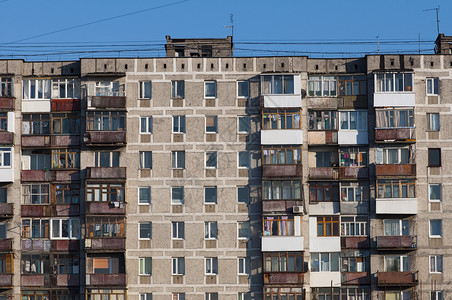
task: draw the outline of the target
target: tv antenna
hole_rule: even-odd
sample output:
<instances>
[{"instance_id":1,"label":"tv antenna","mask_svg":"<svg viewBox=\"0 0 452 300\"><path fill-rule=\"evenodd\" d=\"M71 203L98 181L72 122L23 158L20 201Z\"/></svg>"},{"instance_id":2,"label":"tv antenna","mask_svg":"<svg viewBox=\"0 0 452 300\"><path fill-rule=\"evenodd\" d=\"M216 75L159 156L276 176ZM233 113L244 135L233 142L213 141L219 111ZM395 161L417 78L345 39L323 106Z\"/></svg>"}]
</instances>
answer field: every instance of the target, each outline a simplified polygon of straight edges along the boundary
<instances>
[{"instance_id":1,"label":"tv antenna","mask_svg":"<svg viewBox=\"0 0 452 300\"><path fill-rule=\"evenodd\" d=\"M233 39L234 27L233 14L230 14L230 23L231 25L222 26L225 28L231 28L231 35Z\"/></svg>"},{"instance_id":2,"label":"tv antenna","mask_svg":"<svg viewBox=\"0 0 452 300\"><path fill-rule=\"evenodd\" d=\"M439 23L440 23L439 16L439 11L440 7L438 4L438 7L429 9L422 10L425 11L431 11L436 10L437 27L437 31L438 35L440 34L440 30Z\"/></svg>"}]
</instances>

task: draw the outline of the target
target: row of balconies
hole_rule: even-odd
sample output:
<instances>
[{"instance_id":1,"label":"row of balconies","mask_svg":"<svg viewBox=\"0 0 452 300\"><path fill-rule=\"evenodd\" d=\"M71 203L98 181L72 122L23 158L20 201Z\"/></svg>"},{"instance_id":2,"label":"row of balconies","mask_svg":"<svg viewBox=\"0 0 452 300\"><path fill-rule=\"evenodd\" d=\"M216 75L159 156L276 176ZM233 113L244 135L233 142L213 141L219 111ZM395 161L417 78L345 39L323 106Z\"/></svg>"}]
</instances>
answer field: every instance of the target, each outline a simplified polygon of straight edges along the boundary
<instances>
[{"instance_id":1,"label":"row of balconies","mask_svg":"<svg viewBox=\"0 0 452 300\"><path fill-rule=\"evenodd\" d=\"M76 216L80 215L80 208L79 204L35 204L31 205L21 205L21 217L40 217L63 216ZM126 212L126 203L122 202L85 202L85 215L124 215ZM0 216L8 217L12 217L13 214L8 212L2 214L0 211ZM1 210L1 204L0 207Z\"/></svg>"},{"instance_id":2,"label":"row of balconies","mask_svg":"<svg viewBox=\"0 0 452 300\"><path fill-rule=\"evenodd\" d=\"M64 252L71 251L80 251L80 240L60 240L38 239L25 239L21 241L21 247L22 251L39 252L56 252L60 251ZM116 237L114 238L88 238L84 240L85 244L85 248L88 252L93 251L125 251L125 238ZM12 251L12 239L0 240L0 252Z\"/></svg>"},{"instance_id":3,"label":"row of balconies","mask_svg":"<svg viewBox=\"0 0 452 300\"><path fill-rule=\"evenodd\" d=\"M21 274L21 287L55 287L80 286L80 276L82 275L76 274ZM86 274L86 286L122 286L126 285L126 274L122 273L117 274ZM0 286L11 286L13 274L0 274Z\"/></svg>"},{"instance_id":4,"label":"row of balconies","mask_svg":"<svg viewBox=\"0 0 452 300\"><path fill-rule=\"evenodd\" d=\"M317 168L309 168L309 179L314 180L350 180L367 179L369 176L369 171L368 167L319 167ZM416 164L376 164L375 167L375 176L416 176ZM267 177L264 170L263 176ZM277 169L277 165L273 168Z\"/></svg>"},{"instance_id":5,"label":"row of balconies","mask_svg":"<svg viewBox=\"0 0 452 300\"><path fill-rule=\"evenodd\" d=\"M63 181L80 181L80 171L76 170L52 169L54 170L21 170L21 182L40 182ZM105 179L126 180L126 167L88 167L87 170L86 179L91 180L101 180Z\"/></svg>"}]
</instances>

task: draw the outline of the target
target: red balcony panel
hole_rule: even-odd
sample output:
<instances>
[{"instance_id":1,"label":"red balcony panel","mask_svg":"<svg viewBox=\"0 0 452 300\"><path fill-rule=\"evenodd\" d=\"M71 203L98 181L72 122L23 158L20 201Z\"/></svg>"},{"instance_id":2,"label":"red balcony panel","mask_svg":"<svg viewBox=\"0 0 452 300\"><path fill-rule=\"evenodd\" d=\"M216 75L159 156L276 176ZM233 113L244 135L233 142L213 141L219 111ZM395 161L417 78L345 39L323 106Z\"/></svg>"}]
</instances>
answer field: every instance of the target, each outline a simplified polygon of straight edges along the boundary
<instances>
[{"instance_id":1,"label":"red balcony panel","mask_svg":"<svg viewBox=\"0 0 452 300\"><path fill-rule=\"evenodd\" d=\"M68 111L80 111L81 107L79 99L51 99L51 112Z\"/></svg>"},{"instance_id":2,"label":"red balcony panel","mask_svg":"<svg viewBox=\"0 0 452 300\"><path fill-rule=\"evenodd\" d=\"M46 275L44 274L21 274L21 286L37 287L41 287L45 286L45 279Z\"/></svg>"},{"instance_id":3,"label":"red balcony panel","mask_svg":"<svg viewBox=\"0 0 452 300\"><path fill-rule=\"evenodd\" d=\"M302 165L263 165L263 177L302 177Z\"/></svg>"},{"instance_id":4,"label":"red balcony panel","mask_svg":"<svg viewBox=\"0 0 452 300\"><path fill-rule=\"evenodd\" d=\"M0 287L7 287L12 286L12 280L13 274L0 274Z\"/></svg>"},{"instance_id":5,"label":"red balcony panel","mask_svg":"<svg viewBox=\"0 0 452 300\"><path fill-rule=\"evenodd\" d=\"M414 141L415 139L415 129L413 128L393 128L389 129L375 129L375 141L394 141L392 140L401 141Z\"/></svg>"},{"instance_id":6,"label":"red balcony panel","mask_svg":"<svg viewBox=\"0 0 452 300\"><path fill-rule=\"evenodd\" d=\"M92 96L91 99L91 107L102 108L125 108L126 106L126 97L124 96Z\"/></svg>"},{"instance_id":7,"label":"red balcony panel","mask_svg":"<svg viewBox=\"0 0 452 300\"><path fill-rule=\"evenodd\" d=\"M0 109L7 110L11 110L11 111L15 109L15 98L11 97L0 97Z\"/></svg>"},{"instance_id":8,"label":"red balcony panel","mask_svg":"<svg viewBox=\"0 0 452 300\"><path fill-rule=\"evenodd\" d=\"M339 170L339 178L342 179L364 179L368 178L368 167L340 167Z\"/></svg>"},{"instance_id":9,"label":"red balcony panel","mask_svg":"<svg viewBox=\"0 0 452 300\"><path fill-rule=\"evenodd\" d=\"M50 135L23 135L21 138L21 146L24 147L49 147L50 145Z\"/></svg>"},{"instance_id":10,"label":"red balcony panel","mask_svg":"<svg viewBox=\"0 0 452 300\"><path fill-rule=\"evenodd\" d=\"M0 144L3 145L12 145L14 141L14 133L12 132L0 131Z\"/></svg>"},{"instance_id":11,"label":"red balcony panel","mask_svg":"<svg viewBox=\"0 0 452 300\"><path fill-rule=\"evenodd\" d=\"M414 236L378 236L377 239L377 248L380 249L409 249L416 248L417 246L416 237Z\"/></svg>"},{"instance_id":12,"label":"red balcony panel","mask_svg":"<svg viewBox=\"0 0 452 300\"><path fill-rule=\"evenodd\" d=\"M310 179L321 180L337 180L338 178L338 170L337 168L329 167L320 167L316 168L309 168L309 177Z\"/></svg>"},{"instance_id":13,"label":"red balcony panel","mask_svg":"<svg viewBox=\"0 0 452 300\"><path fill-rule=\"evenodd\" d=\"M57 216L76 216L80 215L80 205L78 204L56 204L54 209L56 217Z\"/></svg>"},{"instance_id":14,"label":"red balcony panel","mask_svg":"<svg viewBox=\"0 0 452 300\"><path fill-rule=\"evenodd\" d=\"M0 203L0 216L12 216L13 214L13 203Z\"/></svg>"},{"instance_id":15,"label":"red balcony panel","mask_svg":"<svg viewBox=\"0 0 452 300\"><path fill-rule=\"evenodd\" d=\"M365 236L358 236L354 237L341 237L341 248L350 249L368 249L369 247L369 238Z\"/></svg>"},{"instance_id":16,"label":"red balcony panel","mask_svg":"<svg viewBox=\"0 0 452 300\"><path fill-rule=\"evenodd\" d=\"M51 137L51 145L55 147L61 147L66 148L64 147L79 146L80 144L80 136L78 135L54 135L52 136Z\"/></svg>"},{"instance_id":17,"label":"red balcony panel","mask_svg":"<svg viewBox=\"0 0 452 300\"><path fill-rule=\"evenodd\" d=\"M11 239L0 239L0 251L4 252L13 250L12 249L12 246L13 240Z\"/></svg>"},{"instance_id":18,"label":"red balcony panel","mask_svg":"<svg viewBox=\"0 0 452 300\"><path fill-rule=\"evenodd\" d=\"M38 205L34 204L36 205L21 205L21 216L24 217L44 217L51 216L51 206L49 205Z\"/></svg>"},{"instance_id":19,"label":"red balcony panel","mask_svg":"<svg viewBox=\"0 0 452 300\"><path fill-rule=\"evenodd\" d=\"M325 143L328 144L337 144L337 131L325 131Z\"/></svg>"},{"instance_id":20,"label":"red balcony panel","mask_svg":"<svg viewBox=\"0 0 452 300\"><path fill-rule=\"evenodd\" d=\"M289 211L295 206L301 206L303 205L303 201L299 200L300 201L287 201L281 200L283 201L273 200L266 200L262 201L262 208L263 212L284 212Z\"/></svg>"},{"instance_id":21,"label":"red balcony panel","mask_svg":"<svg viewBox=\"0 0 452 300\"><path fill-rule=\"evenodd\" d=\"M49 252L51 247L51 245L50 240L37 240L23 239L21 242L21 247L22 251L32 251Z\"/></svg>"},{"instance_id":22,"label":"red balcony panel","mask_svg":"<svg viewBox=\"0 0 452 300\"><path fill-rule=\"evenodd\" d=\"M52 172L55 172L55 180L58 181L79 181L80 179L80 172L78 171L70 170L55 170Z\"/></svg>"},{"instance_id":23,"label":"red balcony panel","mask_svg":"<svg viewBox=\"0 0 452 300\"><path fill-rule=\"evenodd\" d=\"M88 168L87 169L87 178L90 179L125 179L126 177L126 167L90 167Z\"/></svg>"},{"instance_id":24,"label":"red balcony panel","mask_svg":"<svg viewBox=\"0 0 452 300\"><path fill-rule=\"evenodd\" d=\"M57 276L56 283L57 281L57 286L78 286L80 283L80 276L76 274L58 274Z\"/></svg>"},{"instance_id":25,"label":"red balcony panel","mask_svg":"<svg viewBox=\"0 0 452 300\"><path fill-rule=\"evenodd\" d=\"M91 285L92 286L96 285L103 286L122 286L126 284L126 274L120 273L122 274L88 274L87 277L87 285Z\"/></svg>"},{"instance_id":26,"label":"red balcony panel","mask_svg":"<svg viewBox=\"0 0 452 300\"><path fill-rule=\"evenodd\" d=\"M342 285L366 285L370 284L370 278L368 273L366 272L344 272L346 273L342 273Z\"/></svg>"},{"instance_id":27,"label":"red balcony panel","mask_svg":"<svg viewBox=\"0 0 452 300\"><path fill-rule=\"evenodd\" d=\"M125 250L125 239L123 238L95 238L91 239L91 250Z\"/></svg>"},{"instance_id":28,"label":"red balcony panel","mask_svg":"<svg viewBox=\"0 0 452 300\"><path fill-rule=\"evenodd\" d=\"M78 240L52 240L51 243L51 250L54 251L66 251L64 252L71 251L79 251L80 249L80 241Z\"/></svg>"},{"instance_id":29,"label":"red balcony panel","mask_svg":"<svg viewBox=\"0 0 452 300\"><path fill-rule=\"evenodd\" d=\"M376 167L376 176L416 176L416 164L377 164Z\"/></svg>"},{"instance_id":30,"label":"red balcony panel","mask_svg":"<svg viewBox=\"0 0 452 300\"><path fill-rule=\"evenodd\" d=\"M411 272L396 272L390 271L392 272L377 272L377 277L378 285L381 286L411 286L417 283L417 281L415 277L415 273Z\"/></svg>"},{"instance_id":31,"label":"red balcony panel","mask_svg":"<svg viewBox=\"0 0 452 300\"><path fill-rule=\"evenodd\" d=\"M124 131L92 131L87 133L87 139L86 143L89 144L97 144L101 145L110 144L126 144L126 132Z\"/></svg>"},{"instance_id":32,"label":"red balcony panel","mask_svg":"<svg viewBox=\"0 0 452 300\"><path fill-rule=\"evenodd\" d=\"M264 284L294 284L303 283L304 281L304 274L302 273L294 273L282 272L280 273L264 273Z\"/></svg>"}]
</instances>

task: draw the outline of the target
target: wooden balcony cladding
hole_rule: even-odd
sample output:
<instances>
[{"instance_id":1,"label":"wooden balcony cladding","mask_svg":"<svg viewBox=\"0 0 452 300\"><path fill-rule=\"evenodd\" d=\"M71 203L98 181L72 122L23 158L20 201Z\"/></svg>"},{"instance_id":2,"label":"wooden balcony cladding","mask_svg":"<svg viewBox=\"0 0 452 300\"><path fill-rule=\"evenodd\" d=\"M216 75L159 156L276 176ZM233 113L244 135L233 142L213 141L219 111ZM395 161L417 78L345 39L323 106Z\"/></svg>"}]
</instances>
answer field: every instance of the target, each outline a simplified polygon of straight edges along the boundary
<instances>
[{"instance_id":1,"label":"wooden balcony cladding","mask_svg":"<svg viewBox=\"0 0 452 300\"><path fill-rule=\"evenodd\" d=\"M51 243L51 251L60 251L64 252L75 251L80 251L80 241L78 240L52 240Z\"/></svg>"},{"instance_id":2,"label":"wooden balcony cladding","mask_svg":"<svg viewBox=\"0 0 452 300\"><path fill-rule=\"evenodd\" d=\"M308 134L308 144L311 145L337 145L338 141L338 132L336 131L309 131Z\"/></svg>"},{"instance_id":3,"label":"wooden balcony cladding","mask_svg":"<svg viewBox=\"0 0 452 300\"><path fill-rule=\"evenodd\" d=\"M55 135L51 136L51 146L54 147L59 147L64 148L69 147L80 146L80 136L76 135Z\"/></svg>"},{"instance_id":4,"label":"wooden balcony cladding","mask_svg":"<svg viewBox=\"0 0 452 300\"><path fill-rule=\"evenodd\" d=\"M77 274L59 274L57 275L56 276L56 285L60 287L63 286L79 286L80 282L80 276Z\"/></svg>"},{"instance_id":5,"label":"wooden balcony cladding","mask_svg":"<svg viewBox=\"0 0 452 300\"><path fill-rule=\"evenodd\" d=\"M369 238L365 236L353 236L351 237L341 237L341 248L346 249L368 249L370 245L369 240Z\"/></svg>"},{"instance_id":6,"label":"wooden balcony cladding","mask_svg":"<svg viewBox=\"0 0 452 300\"><path fill-rule=\"evenodd\" d=\"M339 179L344 180L366 179L370 176L369 175L368 167L339 167Z\"/></svg>"},{"instance_id":7,"label":"wooden balcony cladding","mask_svg":"<svg viewBox=\"0 0 452 300\"><path fill-rule=\"evenodd\" d=\"M21 287L26 287L24 286L31 287L39 287L50 286L50 274L21 274Z\"/></svg>"},{"instance_id":8,"label":"wooden balcony cladding","mask_svg":"<svg viewBox=\"0 0 452 300\"><path fill-rule=\"evenodd\" d=\"M296 206L302 206L304 201L300 200L264 200L266 201L262 201L262 210L264 213L279 212L291 212L293 207Z\"/></svg>"},{"instance_id":9,"label":"wooden balcony cladding","mask_svg":"<svg viewBox=\"0 0 452 300\"><path fill-rule=\"evenodd\" d=\"M416 249L417 247L417 241L416 236L377 236L376 240L377 244L377 249L382 250L396 250L398 249L402 250L407 249L407 250Z\"/></svg>"},{"instance_id":10,"label":"wooden balcony cladding","mask_svg":"<svg viewBox=\"0 0 452 300\"><path fill-rule=\"evenodd\" d=\"M0 239L0 252L7 252L12 251L13 248L12 247L13 239Z\"/></svg>"},{"instance_id":11,"label":"wooden balcony cladding","mask_svg":"<svg viewBox=\"0 0 452 300\"><path fill-rule=\"evenodd\" d=\"M3 288L12 286L12 282L13 274L0 274L0 287Z\"/></svg>"},{"instance_id":12,"label":"wooden balcony cladding","mask_svg":"<svg viewBox=\"0 0 452 300\"><path fill-rule=\"evenodd\" d=\"M81 107L81 101L78 99L51 99L51 111L54 112L76 111L80 111Z\"/></svg>"},{"instance_id":13,"label":"wooden balcony cladding","mask_svg":"<svg viewBox=\"0 0 452 300\"><path fill-rule=\"evenodd\" d=\"M11 97L0 97L0 109L2 110L6 110L11 111L15 109L15 98Z\"/></svg>"},{"instance_id":14,"label":"wooden balcony cladding","mask_svg":"<svg viewBox=\"0 0 452 300\"><path fill-rule=\"evenodd\" d=\"M317 168L309 168L309 179L314 180L338 180L339 176L338 168L328 167L321 167Z\"/></svg>"},{"instance_id":15,"label":"wooden balcony cladding","mask_svg":"<svg viewBox=\"0 0 452 300\"><path fill-rule=\"evenodd\" d=\"M85 211L87 215L124 215L126 212L126 203L122 202L86 202L85 205L86 209Z\"/></svg>"},{"instance_id":16,"label":"wooden balcony cladding","mask_svg":"<svg viewBox=\"0 0 452 300\"><path fill-rule=\"evenodd\" d=\"M375 166L376 176L416 176L416 164L378 164L376 165Z\"/></svg>"},{"instance_id":17,"label":"wooden balcony cladding","mask_svg":"<svg viewBox=\"0 0 452 300\"><path fill-rule=\"evenodd\" d=\"M122 286L126 285L126 274L122 273L118 274L87 274L86 285L93 286Z\"/></svg>"},{"instance_id":18,"label":"wooden balcony cladding","mask_svg":"<svg viewBox=\"0 0 452 300\"><path fill-rule=\"evenodd\" d=\"M14 212L13 211L13 203L0 203L0 217L9 217L13 216Z\"/></svg>"},{"instance_id":19,"label":"wooden balcony cladding","mask_svg":"<svg viewBox=\"0 0 452 300\"><path fill-rule=\"evenodd\" d=\"M125 251L125 238L92 238L90 244L91 242L91 246L90 248L86 245L84 246L88 249L92 251L99 251L103 250L110 251Z\"/></svg>"},{"instance_id":20,"label":"wooden balcony cladding","mask_svg":"<svg viewBox=\"0 0 452 300\"><path fill-rule=\"evenodd\" d=\"M378 286L412 286L416 284L417 282L415 275L415 273L411 272L396 272L392 271L390 272L377 272L377 282Z\"/></svg>"},{"instance_id":21,"label":"wooden balcony cladding","mask_svg":"<svg viewBox=\"0 0 452 300\"><path fill-rule=\"evenodd\" d=\"M24 217L50 217L52 214L52 210L50 205L48 204L38 205L40 204L34 204L32 205L21 205L21 216Z\"/></svg>"},{"instance_id":22,"label":"wooden balcony cladding","mask_svg":"<svg viewBox=\"0 0 452 300\"><path fill-rule=\"evenodd\" d=\"M91 99L91 107L100 108L125 108L126 106L126 97L124 96L92 96Z\"/></svg>"},{"instance_id":23,"label":"wooden balcony cladding","mask_svg":"<svg viewBox=\"0 0 452 300\"><path fill-rule=\"evenodd\" d=\"M87 178L90 179L125 179L126 177L126 167L88 167L87 170Z\"/></svg>"},{"instance_id":24,"label":"wooden balcony cladding","mask_svg":"<svg viewBox=\"0 0 452 300\"><path fill-rule=\"evenodd\" d=\"M302 273L297 273L282 272L278 273L264 273L264 284L300 284L304 283L304 274Z\"/></svg>"},{"instance_id":25,"label":"wooden balcony cladding","mask_svg":"<svg viewBox=\"0 0 452 300\"><path fill-rule=\"evenodd\" d=\"M92 132L87 132L85 139L85 143L91 145L109 145L114 144L112 145L121 144L126 144L126 132L124 131L90 131Z\"/></svg>"},{"instance_id":26,"label":"wooden balcony cladding","mask_svg":"<svg viewBox=\"0 0 452 300\"><path fill-rule=\"evenodd\" d=\"M33 240L27 239L25 240L21 240L21 250L24 251L28 251L45 252L49 252L51 247L51 245L50 240L45 239L39 240Z\"/></svg>"},{"instance_id":27,"label":"wooden balcony cladding","mask_svg":"<svg viewBox=\"0 0 452 300\"><path fill-rule=\"evenodd\" d=\"M22 135L21 138L21 144L22 148L33 148L46 147L50 147L51 143L50 142L50 135Z\"/></svg>"},{"instance_id":28,"label":"wooden balcony cladding","mask_svg":"<svg viewBox=\"0 0 452 300\"><path fill-rule=\"evenodd\" d=\"M395 141L399 141L414 142L415 140L415 129L413 128L392 128L388 129L375 129L375 142Z\"/></svg>"},{"instance_id":29,"label":"wooden balcony cladding","mask_svg":"<svg viewBox=\"0 0 452 300\"><path fill-rule=\"evenodd\" d=\"M340 109L364 109L368 107L368 102L367 95L344 95L342 96L338 96L337 99L337 107Z\"/></svg>"},{"instance_id":30,"label":"wooden balcony cladding","mask_svg":"<svg viewBox=\"0 0 452 300\"><path fill-rule=\"evenodd\" d=\"M0 145L12 145L14 142L14 133L12 132L7 132L1 131L0 134Z\"/></svg>"},{"instance_id":31,"label":"wooden balcony cladding","mask_svg":"<svg viewBox=\"0 0 452 300\"><path fill-rule=\"evenodd\" d=\"M80 214L80 205L78 204L57 204L55 205L54 206L54 216L79 216Z\"/></svg>"},{"instance_id":32,"label":"wooden balcony cladding","mask_svg":"<svg viewBox=\"0 0 452 300\"><path fill-rule=\"evenodd\" d=\"M346 272L342 273L342 285L366 285L370 284L370 277L368 273L366 272Z\"/></svg>"},{"instance_id":33,"label":"wooden balcony cladding","mask_svg":"<svg viewBox=\"0 0 452 300\"><path fill-rule=\"evenodd\" d=\"M302 165L263 165L263 177L302 177Z\"/></svg>"}]
</instances>

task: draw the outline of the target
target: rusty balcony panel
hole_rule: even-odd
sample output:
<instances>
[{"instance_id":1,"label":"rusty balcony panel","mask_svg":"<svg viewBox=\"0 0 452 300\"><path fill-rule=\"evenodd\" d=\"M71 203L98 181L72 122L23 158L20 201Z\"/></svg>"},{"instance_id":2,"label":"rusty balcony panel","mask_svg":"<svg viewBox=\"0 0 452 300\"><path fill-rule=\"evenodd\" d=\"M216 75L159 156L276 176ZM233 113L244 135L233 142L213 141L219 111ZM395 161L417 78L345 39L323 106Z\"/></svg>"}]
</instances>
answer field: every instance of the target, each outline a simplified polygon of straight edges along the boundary
<instances>
[{"instance_id":1,"label":"rusty balcony panel","mask_svg":"<svg viewBox=\"0 0 452 300\"><path fill-rule=\"evenodd\" d=\"M51 245L50 240L45 239L37 240L24 239L22 240L21 241L21 247L22 251L44 252L49 252L51 247Z\"/></svg>"},{"instance_id":2,"label":"rusty balcony panel","mask_svg":"<svg viewBox=\"0 0 452 300\"><path fill-rule=\"evenodd\" d=\"M307 99L307 103L308 109L318 110L323 109L330 109L337 110L338 101L336 101L337 97L308 97Z\"/></svg>"},{"instance_id":3,"label":"rusty balcony panel","mask_svg":"<svg viewBox=\"0 0 452 300\"><path fill-rule=\"evenodd\" d=\"M12 282L13 274L0 274L0 286L1 288L8 287L12 286Z\"/></svg>"},{"instance_id":4,"label":"rusty balcony panel","mask_svg":"<svg viewBox=\"0 0 452 300\"><path fill-rule=\"evenodd\" d=\"M95 250L96 251L100 250L104 250L113 251L111 250L120 251L124 251L125 249L125 238L94 238L92 239L91 240L91 250Z\"/></svg>"},{"instance_id":5,"label":"rusty balcony panel","mask_svg":"<svg viewBox=\"0 0 452 300\"><path fill-rule=\"evenodd\" d=\"M78 204L58 204L54 205L54 215L57 216L79 216L80 214L80 205Z\"/></svg>"},{"instance_id":6,"label":"rusty balcony panel","mask_svg":"<svg viewBox=\"0 0 452 300\"><path fill-rule=\"evenodd\" d=\"M56 177L56 175L54 171L33 170L21 170L21 181L24 182L41 182L46 181L46 182L50 181L54 181Z\"/></svg>"},{"instance_id":7,"label":"rusty balcony panel","mask_svg":"<svg viewBox=\"0 0 452 300\"><path fill-rule=\"evenodd\" d=\"M126 106L126 97L124 96L92 96L91 99L91 107L100 108L125 108Z\"/></svg>"},{"instance_id":8,"label":"rusty balcony panel","mask_svg":"<svg viewBox=\"0 0 452 300\"><path fill-rule=\"evenodd\" d=\"M12 132L0 131L0 145L12 145L14 141L14 133Z\"/></svg>"},{"instance_id":9,"label":"rusty balcony panel","mask_svg":"<svg viewBox=\"0 0 452 300\"><path fill-rule=\"evenodd\" d=\"M126 285L126 274L122 273L118 274L87 274L87 277L86 284L92 286L122 286Z\"/></svg>"},{"instance_id":10,"label":"rusty balcony panel","mask_svg":"<svg viewBox=\"0 0 452 300\"><path fill-rule=\"evenodd\" d=\"M302 177L302 165L263 165L263 177Z\"/></svg>"},{"instance_id":11,"label":"rusty balcony panel","mask_svg":"<svg viewBox=\"0 0 452 300\"><path fill-rule=\"evenodd\" d=\"M126 212L126 203L122 202L87 202L85 203L86 209L86 214L91 215L100 215L104 214L109 215L113 214L116 215L124 215Z\"/></svg>"},{"instance_id":12,"label":"rusty balcony panel","mask_svg":"<svg viewBox=\"0 0 452 300\"><path fill-rule=\"evenodd\" d=\"M370 244L369 242L369 238L365 236L353 236L351 237L341 237L341 248L348 249L368 249Z\"/></svg>"},{"instance_id":13,"label":"rusty balcony panel","mask_svg":"<svg viewBox=\"0 0 452 300\"><path fill-rule=\"evenodd\" d=\"M51 243L51 250L54 251L62 251L66 252L71 251L80 251L80 241L78 240L52 240Z\"/></svg>"},{"instance_id":14,"label":"rusty balcony panel","mask_svg":"<svg viewBox=\"0 0 452 300\"><path fill-rule=\"evenodd\" d=\"M24 286L31 287L40 287L49 286L50 284L50 278L49 274L21 274L21 286L24 287Z\"/></svg>"},{"instance_id":15,"label":"rusty balcony panel","mask_svg":"<svg viewBox=\"0 0 452 300\"><path fill-rule=\"evenodd\" d=\"M411 286L416 285L417 281L415 277L415 273L411 272L398 272L392 271L390 272L377 272L377 280L378 286Z\"/></svg>"},{"instance_id":16,"label":"rusty balcony panel","mask_svg":"<svg viewBox=\"0 0 452 300\"><path fill-rule=\"evenodd\" d=\"M376 240L377 242L377 249L382 250L386 249L390 250L399 249L416 249L417 245L416 236L377 236Z\"/></svg>"},{"instance_id":17,"label":"rusty balcony panel","mask_svg":"<svg viewBox=\"0 0 452 300\"><path fill-rule=\"evenodd\" d=\"M416 176L416 164L377 164L375 167L376 176Z\"/></svg>"},{"instance_id":18,"label":"rusty balcony panel","mask_svg":"<svg viewBox=\"0 0 452 300\"><path fill-rule=\"evenodd\" d=\"M13 239L0 239L0 252L7 252L12 251L12 247Z\"/></svg>"},{"instance_id":19,"label":"rusty balcony panel","mask_svg":"<svg viewBox=\"0 0 452 300\"><path fill-rule=\"evenodd\" d=\"M276 273L264 273L264 284L300 284L304 283L304 274L302 273L296 273L282 272L278 273L274 272Z\"/></svg>"},{"instance_id":20,"label":"rusty balcony panel","mask_svg":"<svg viewBox=\"0 0 452 300\"><path fill-rule=\"evenodd\" d=\"M51 138L51 145L54 147L63 147L61 148L70 147L75 147L80 146L80 136L78 135L52 135Z\"/></svg>"},{"instance_id":21,"label":"rusty balcony panel","mask_svg":"<svg viewBox=\"0 0 452 300\"><path fill-rule=\"evenodd\" d=\"M338 172L338 168L328 167L321 167L317 168L309 168L309 179L314 180L337 180L338 178L339 173Z\"/></svg>"},{"instance_id":22,"label":"rusty balcony panel","mask_svg":"<svg viewBox=\"0 0 452 300\"><path fill-rule=\"evenodd\" d=\"M50 147L51 143L50 142L50 135L22 135L21 138L21 146L24 148L28 147L29 148Z\"/></svg>"},{"instance_id":23,"label":"rusty balcony panel","mask_svg":"<svg viewBox=\"0 0 452 300\"><path fill-rule=\"evenodd\" d=\"M51 111L54 112L75 111L80 111L81 107L81 103L80 99L51 99Z\"/></svg>"},{"instance_id":24,"label":"rusty balcony panel","mask_svg":"<svg viewBox=\"0 0 452 300\"><path fill-rule=\"evenodd\" d=\"M392 128L388 129L375 129L375 142L394 141L401 141L414 142L415 140L415 129L413 128Z\"/></svg>"},{"instance_id":25,"label":"rusty balcony panel","mask_svg":"<svg viewBox=\"0 0 452 300\"><path fill-rule=\"evenodd\" d=\"M0 109L3 110L7 110L11 111L15 109L15 98L11 97L0 97Z\"/></svg>"},{"instance_id":26,"label":"rusty balcony panel","mask_svg":"<svg viewBox=\"0 0 452 300\"><path fill-rule=\"evenodd\" d=\"M339 178L342 180L351 180L362 179L366 179L370 176L369 175L368 167L356 167L352 166L354 167L339 167Z\"/></svg>"},{"instance_id":27,"label":"rusty balcony panel","mask_svg":"<svg viewBox=\"0 0 452 300\"><path fill-rule=\"evenodd\" d=\"M55 180L58 181L79 181L80 179L80 171L76 170L55 169L53 169L53 170L53 171L55 175Z\"/></svg>"},{"instance_id":28,"label":"rusty balcony panel","mask_svg":"<svg viewBox=\"0 0 452 300\"><path fill-rule=\"evenodd\" d=\"M338 102L337 107L340 109L364 109L368 107L368 102L367 95L345 95L341 96L338 96L337 100Z\"/></svg>"},{"instance_id":29,"label":"rusty balcony panel","mask_svg":"<svg viewBox=\"0 0 452 300\"><path fill-rule=\"evenodd\" d=\"M266 201L262 201L262 210L264 213L277 212L290 212L294 206L302 206L304 201L300 200L280 200L282 201L274 200L264 200Z\"/></svg>"},{"instance_id":30,"label":"rusty balcony panel","mask_svg":"<svg viewBox=\"0 0 452 300\"><path fill-rule=\"evenodd\" d=\"M87 137L86 144L95 145L121 144L126 144L126 131L92 131L87 133Z\"/></svg>"},{"instance_id":31,"label":"rusty balcony panel","mask_svg":"<svg viewBox=\"0 0 452 300\"><path fill-rule=\"evenodd\" d=\"M21 205L21 216L24 217L47 217L51 216L51 206L47 204L34 204L30 205Z\"/></svg>"},{"instance_id":32,"label":"rusty balcony panel","mask_svg":"<svg viewBox=\"0 0 452 300\"><path fill-rule=\"evenodd\" d=\"M0 203L0 216L12 216L14 214L13 209L13 203Z\"/></svg>"},{"instance_id":33,"label":"rusty balcony panel","mask_svg":"<svg viewBox=\"0 0 452 300\"><path fill-rule=\"evenodd\" d=\"M311 130L309 131L308 132L308 144L311 145L337 145L338 141L338 132L336 131L323 131Z\"/></svg>"},{"instance_id":34,"label":"rusty balcony panel","mask_svg":"<svg viewBox=\"0 0 452 300\"><path fill-rule=\"evenodd\" d=\"M342 275L342 285L366 285L370 284L370 277L368 273L366 272L343 272Z\"/></svg>"},{"instance_id":35,"label":"rusty balcony panel","mask_svg":"<svg viewBox=\"0 0 452 300\"><path fill-rule=\"evenodd\" d=\"M126 177L126 167L88 167L87 170L87 178L90 179L125 179Z\"/></svg>"},{"instance_id":36,"label":"rusty balcony panel","mask_svg":"<svg viewBox=\"0 0 452 300\"><path fill-rule=\"evenodd\" d=\"M77 274L58 274L56 277L56 282L57 286L79 286L80 282L80 276Z\"/></svg>"}]
</instances>

